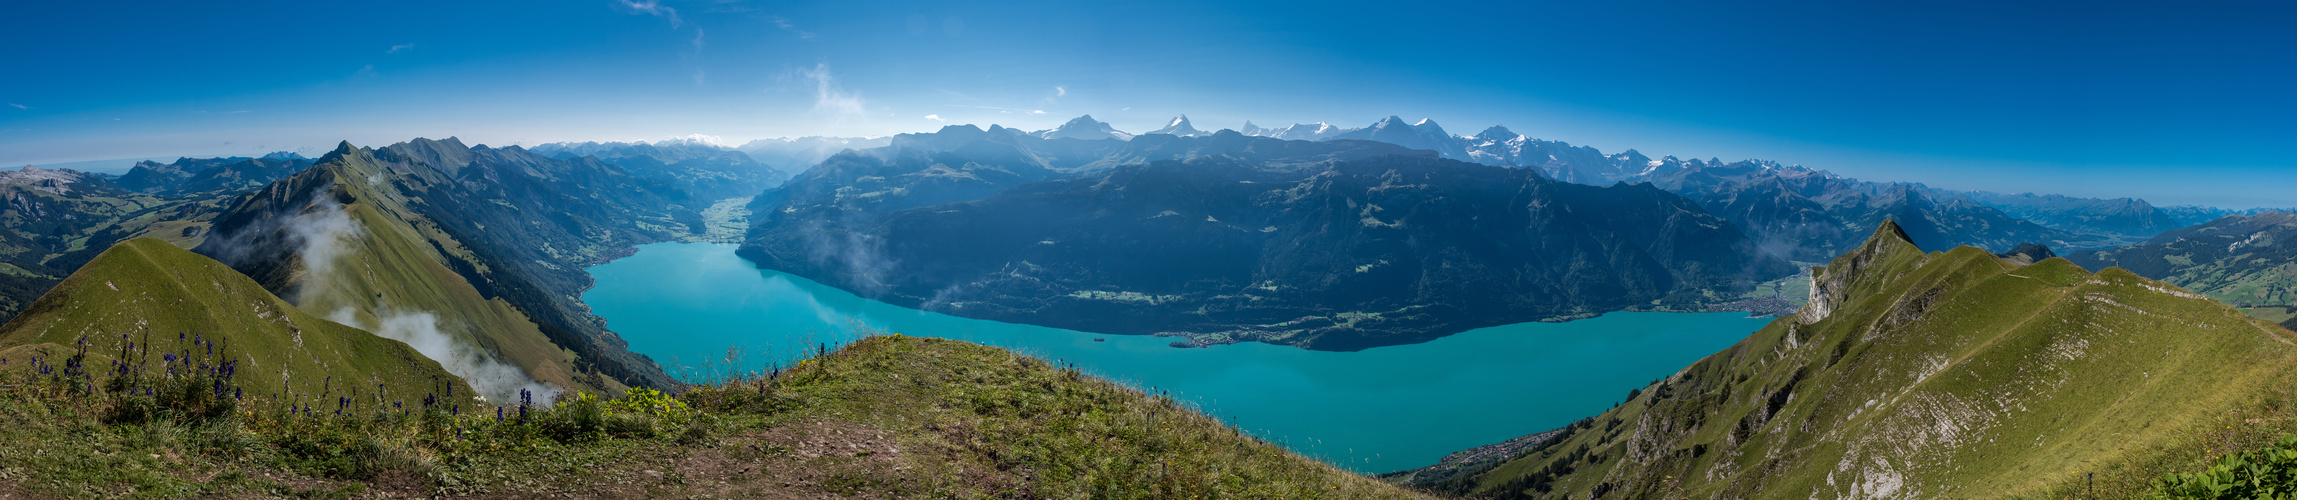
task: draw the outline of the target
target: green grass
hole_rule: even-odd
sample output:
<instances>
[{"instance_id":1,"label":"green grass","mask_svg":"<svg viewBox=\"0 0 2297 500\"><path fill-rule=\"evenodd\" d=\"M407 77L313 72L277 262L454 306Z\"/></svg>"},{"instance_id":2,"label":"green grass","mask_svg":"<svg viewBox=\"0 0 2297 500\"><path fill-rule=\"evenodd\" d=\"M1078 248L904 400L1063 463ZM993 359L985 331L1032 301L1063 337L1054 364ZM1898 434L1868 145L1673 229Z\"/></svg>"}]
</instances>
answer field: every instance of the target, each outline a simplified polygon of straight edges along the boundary
<instances>
[{"instance_id":1,"label":"green grass","mask_svg":"<svg viewBox=\"0 0 2297 500\"><path fill-rule=\"evenodd\" d=\"M278 298L230 267L156 239L140 238L115 245L56 286L10 322L0 326L0 354L16 369L36 355L54 365L85 344L93 371L107 370L114 359L157 366L168 353L218 360L236 359L242 368L239 380L246 390L266 397L329 405L339 397L357 397L363 403L416 401L433 394L472 395L470 388L434 362L402 343L312 316Z\"/></svg>"},{"instance_id":2,"label":"green grass","mask_svg":"<svg viewBox=\"0 0 2297 500\"><path fill-rule=\"evenodd\" d=\"M364 495L529 497L551 495L614 498L720 498L853 496L915 498L1404 498L1418 495L1292 453L1242 434L1165 397L1139 391L1006 351L957 341L894 335L869 337L773 373L728 375L672 398L636 390L614 400L579 397L533 408L523 422L514 410L500 423L489 410L450 415L444 408L300 414L251 397L220 419L161 418L139 423L108 422L102 417L121 402L115 393L79 394L37 374L13 374L0 390L0 424L12 427L0 442L0 491L47 497L173 498L207 496L339 498Z\"/></svg>"},{"instance_id":3,"label":"green grass","mask_svg":"<svg viewBox=\"0 0 2297 500\"><path fill-rule=\"evenodd\" d=\"M2020 267L1970 247L1926 254L1885 229L1864 247L1836 260L1818 273L1826 301L1803 316L1783 318L1737 344L1641 391L1639 396L1590 420L1569 435L1482 474L1429 488L1502 497L1559 497L1600 491L1609 495L1690 497L2059 497L2077 494L2075 478L2091 472L2120 496L2135 496L2165 472L2195 470L2230 449L2253 445L2289 428L2286 407L2292 361L2297 359L2288 332L2209 300L2116 269L2092 275L2060 258Z\"/></svg>"}]
</instances>

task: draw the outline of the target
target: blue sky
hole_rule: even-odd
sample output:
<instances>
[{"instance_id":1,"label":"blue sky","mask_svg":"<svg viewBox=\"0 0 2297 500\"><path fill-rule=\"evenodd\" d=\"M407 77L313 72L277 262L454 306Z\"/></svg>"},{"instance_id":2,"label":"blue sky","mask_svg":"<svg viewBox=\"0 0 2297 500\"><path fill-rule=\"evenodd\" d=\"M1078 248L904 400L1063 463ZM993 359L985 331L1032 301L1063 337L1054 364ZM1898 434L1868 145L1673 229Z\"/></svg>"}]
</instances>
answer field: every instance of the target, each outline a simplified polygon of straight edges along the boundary
<instances>
[{"instance_id":1,"label":"blue sky","mask_svg":"<svg viewBox=\"0 0 2297 500\"><path fill-rule=\"evenodd\" d=\"M1539 138L1658 155L1774 159L1872 180L1918 181L1941 187L2046 192L2232 206L2297 206L2297 194L2282 181L2297 172L2297 100L2297 11L2276 3L1728 2L1445 3L1385 2L802 2L574 0L570 1L439 3L244 2L225 5L9 2L0 13L0 112L0 166L151 156L245 154L450 136L493 145L711 135L730 141L798 135L886 135L966 122L1043 129L1084 113L1139 133L1184 112L1204 129L1319 121L1359 127L1389 115L1434 119L1461 135L1498 123Z\"/></svg>"}]
</instances>

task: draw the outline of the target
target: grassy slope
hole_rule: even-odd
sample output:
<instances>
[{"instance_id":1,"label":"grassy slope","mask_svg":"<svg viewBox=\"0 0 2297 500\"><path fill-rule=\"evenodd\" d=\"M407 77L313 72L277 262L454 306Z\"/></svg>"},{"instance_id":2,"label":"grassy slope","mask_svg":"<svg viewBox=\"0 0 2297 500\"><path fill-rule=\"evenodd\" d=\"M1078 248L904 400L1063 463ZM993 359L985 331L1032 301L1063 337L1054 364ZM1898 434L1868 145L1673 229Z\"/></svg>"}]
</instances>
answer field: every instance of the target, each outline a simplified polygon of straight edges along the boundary
<instances>
[{"instance_id":1,"label":"grassy slope","mask_svg":"<svg viewBox=\"0 0 2297 500\"><path fill-rule=\"evenodd\" d=\"M204 350L177 338L179 333L196 333L243 359L239 379L251 396L269 399L283 387L296 396L277 399L332 406L334 396L319 394L358 388L361 399L413 402L452 386L456 395L471 395L470 388L407 345L306 314L226 266L157 239L141 238L117 244L68 278L0 330L0 353L10 358L10 369L23 370L30 354L45 354L54 365L83 337L90 343L91 366L100 372L120 351L124 333L130 341L171 351ZM376 394L375 384L385 384L382 394Z\"/></svg>"},{"instance_id":2,"label":"grassy slope","mask_svg":"<svg viewBox=\"0 0 2297 500\"><path fill-rule=\"evenodd\" d=\"M83 412L21 386L0 387L0 423L17 430L0 436L0 448L32 452L0 454L0 496L21 492L41 496L114 496L132 490L144 497L229 496L473 495L516 498L564 495L591 498L907 498L1407 498L1420 496L1262 443L1164 399L991 347L931 338L876 336L799 364L774 378L746 378L695 389L680 397L700 412L682 427L658 421L656 433L608 433L601 439L572 441L540 437L565 424L569 409L541 412L533 424L498 423L488 414L369 421L248 413L222 425L191 427L105 427L88 422ZM364 457L354 465L318 460L340 453ZM95 471L70 465L82 459L108 465ZM629 416L610 409L609 420Z\"/></svg>"},{"instance_id":3,"label":"grassy slope","mask_svg":"<svg viewBox=\"0 0 2297 500\"><path fill-rule=\"evenodd\" d=\"M2212 301L2117 269L2092 275L2059 258L2020 268L1970 246L1926 255L1887 226L1863 247L1819 270L1824 307L1777 321L1732 348L1703 359L1560 440L1452 487L1494 496L1584 494L1598 490L1635 497L1686 496L1826 497L2021 496L2063 492L2077 472L2099 472L2101 483L2131 493L2164 470L2193 468L2214 451L2286 428L2287 370L2297 357L2287 332ZM2215 430L2231 418L2242 429ZM1526 487L1551 477L1546 489Z\"/></svg>"},{"instance_id":4,"label":"grassy slope","mask_svg":"<svg viewBox=\"0 0 2297 500\"><path fill-rule=\"evenodd\" d=\"M355 309L360 322L373 326L379 313L419 311L438 315L441 331L516 366L539 381L562 387L615 391L623 387L609 379L580 377L573 354L550 342L533 321L501 298L485 298L464 278L447 267L445 253L468 253L464 246L408 207L409 199L394 190L391 182L373 182L368 179L391 179L401 174L390 172L366 152L353 150L317 165L270 188L278 195L253 197L234 209L241 212L302 214L312 209L319 198L312 193L347 201L341 209L362 228L355 241L334 265L338 275L319 284L309 279L307 262L257 275L267 287L294 296L301 307L316 314L330 315L343 308Z\"/></svg>"}]
</instances>

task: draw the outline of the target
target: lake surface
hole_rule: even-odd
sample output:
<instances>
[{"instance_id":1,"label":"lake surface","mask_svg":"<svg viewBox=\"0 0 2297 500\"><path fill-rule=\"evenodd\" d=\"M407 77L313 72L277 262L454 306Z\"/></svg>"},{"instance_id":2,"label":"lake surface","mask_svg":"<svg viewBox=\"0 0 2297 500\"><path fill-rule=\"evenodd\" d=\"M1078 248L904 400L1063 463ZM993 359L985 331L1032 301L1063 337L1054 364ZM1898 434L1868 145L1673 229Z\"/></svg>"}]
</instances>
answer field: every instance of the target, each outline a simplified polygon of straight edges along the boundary
<instances>
[{"instance_id":1,"label":"lake surface","mask_svg":"<svg viewBox=\"0 0 2297 500\"><path fill-rule=\"evenodd\" d=\"M1448 453L1555 428L1610 408L1628 392L1733 344L1770 321L1737 313L1617 313L1566 323L1528 323L1479 329L1425 343L1348 352L1326 352L1255 343L1187 349L1169 347L1170 338L1101 334L963 318L893 306L780 272L761 269L734 255L735 244L661 243L641 246L636 255L588 269L598 282L582 299L636 350L672 369L722 357L729 346L743 346L750 367L793 360L816 343L850 340L857 323L888 332L966 340L1076 364L1083 370L1140 387L1165 390L1246 431L1354 471L1376 473L1428 466Z\"/></svg>"}]
</instances>

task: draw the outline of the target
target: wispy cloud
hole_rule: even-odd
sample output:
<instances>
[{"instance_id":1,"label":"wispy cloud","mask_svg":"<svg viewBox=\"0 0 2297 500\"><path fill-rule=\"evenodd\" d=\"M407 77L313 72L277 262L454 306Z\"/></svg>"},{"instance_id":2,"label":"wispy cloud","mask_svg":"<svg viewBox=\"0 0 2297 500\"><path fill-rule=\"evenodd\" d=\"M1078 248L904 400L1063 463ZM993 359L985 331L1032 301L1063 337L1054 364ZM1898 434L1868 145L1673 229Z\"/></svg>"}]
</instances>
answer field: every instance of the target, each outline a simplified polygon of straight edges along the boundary
<instances>
[{"instance_id":1,"label":"wispy cloud","mask_svg":"<svg viewBox=\"0 0 2297 500\"><path fill-rule=\"evenodd\" d=\"M25 105L14 103L8 103L8 105L16 108L22 110L27 110L30 108Z\"/></svg>"},{"instance_id":2,"label":"wispy cloud","mask_svg":"<svg viewBox=\"0 0 2297 500\"><path fill-rule=\"evenodd\" d=\"M850 92L839 86L826 63L820 63L813 70L802 72L806 77L814 80L816 87L814 110L842 117L847 116L859 116L863 114L865 106L863 99L856 93Z\"/></svg>"},{"instance_id":3,"label":"wispy cloud","mask_svg":"<svg viewBox=\"0 0 2297 500\"><path fill-rule=\"evenodd\" d=\"M779 28L797 35L800 39L811 39L815 38L815 34L811 32L800 29L793 23L787 19L779 16L770 16L767 21Z\"/></svg>"},{"instance_id":4,"label":"wispy cloud","mask_svg":"<svg viewBox=\"0 0 2297 500\"><path fill-rule=\"evenodd\" d=\"M374 65L368 64L353 74L351 78L358 80L374 79L378 74Z\"/></svg>"},{"instance_id":5,"label":"wispy cloud","mask_svg":"<svg viewBox=\"0 0 2297 500\"><path fill-rule=\"evenodd\" d=\"M941 117L936 114L930 114L923 117L926 119L939 122L946 122L947 120Z\"/></svg>"},{"instance_id":6,"label":"wispy cloud","mask_svg":"<svg viewBox=\"0 0 2297 500\"><path fill-rule=\"evenodd\" d=\"M1064 86L1055 86L1054 88L1056 92L1055 95L1057 97L1061 97L1066 95L1066 90Z\"/></svg>"},{"instance_id":7,"label":"wispy cloud","mask_svg":"<svg viewBox=\"0 0 2297 500\"><path fill-rule=\"evenodd\" d=\"M695 36L690 42L692 47L697 55L705 48L706 44L705 31L698 27Z\"/></svg>"},{"instance_id":8,"label":"wispy cloud","mask_svg":"<svg viewBox=\"0 0 2297 500\"><path fill-rule=\"evenodd\" d=\"M417 44L409 43L407 44L392 45L386 52L388 54L393 54L405 50L409 50L415 48Z\"/></svg>"},{"instance_id":9,"label":"wispy cloud","mask_svg":"<svg viewBox=\"0 0 2297 500\"><path fill-rule=\"evenodd\" d=\"M634 1L630 0L617 0L622 6L635 13L650 15L665 18L671 25L673 29L682 27L683 23L675 8L661 5L659 0Z\"/></svg>"},{"instance_id":10,"label":"wispy cloud","mask_svg":"<svg viewBox=\"0 0 2297 500\"><path fill-rule=\"evenodd\" d=\"M1048 113L1043 110L1031 110L1028 114L1037 115L1043 115Z\"/></svg>"}]
</instances>

